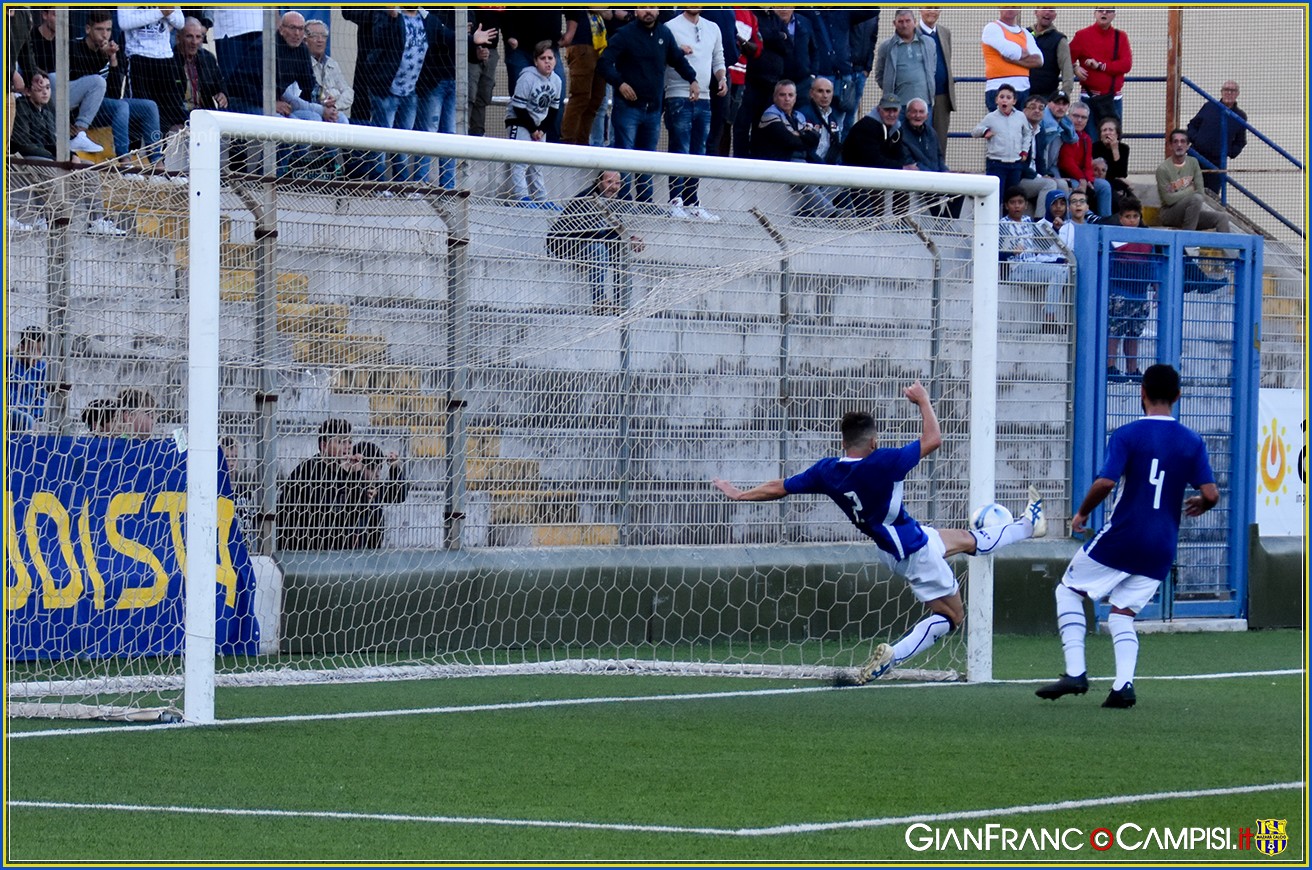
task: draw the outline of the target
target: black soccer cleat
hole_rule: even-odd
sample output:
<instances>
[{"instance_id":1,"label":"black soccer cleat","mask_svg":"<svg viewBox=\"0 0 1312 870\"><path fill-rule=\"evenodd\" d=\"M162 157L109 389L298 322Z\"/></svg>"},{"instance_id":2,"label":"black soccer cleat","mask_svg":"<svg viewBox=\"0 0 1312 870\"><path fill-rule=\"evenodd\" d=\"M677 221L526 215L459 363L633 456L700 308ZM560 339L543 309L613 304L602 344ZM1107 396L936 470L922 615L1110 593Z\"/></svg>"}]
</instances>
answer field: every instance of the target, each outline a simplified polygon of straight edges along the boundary
<instances>
[{"instance_id":1,"label":"black soccer cleat","mask_svg":"<svg viewBox=\"0 0 1312 870\"><path fill-rule=\"evenodd\" d=\"M1127 683L1122 689L1112 689L1106 699L1101 706L1105 708L1120 708L1122 709L1134 707L1136 703L1136 694L1132 683Z\"/></svg>"},{"instance_id":2,"label":"black soccer cleat","mask_svg":"<svg viewBox=\"0 0 1312 870\"><path fill-rule=\"evenodd\" d=\"M1073 677L1063 673L1056 682L1044 686L1036 690L1035 694L1042 699L1054 700L1068 694L1082 695L1087 693L1089 685L1087 674L1081 674Z\"/></svg>"}]
</instances>

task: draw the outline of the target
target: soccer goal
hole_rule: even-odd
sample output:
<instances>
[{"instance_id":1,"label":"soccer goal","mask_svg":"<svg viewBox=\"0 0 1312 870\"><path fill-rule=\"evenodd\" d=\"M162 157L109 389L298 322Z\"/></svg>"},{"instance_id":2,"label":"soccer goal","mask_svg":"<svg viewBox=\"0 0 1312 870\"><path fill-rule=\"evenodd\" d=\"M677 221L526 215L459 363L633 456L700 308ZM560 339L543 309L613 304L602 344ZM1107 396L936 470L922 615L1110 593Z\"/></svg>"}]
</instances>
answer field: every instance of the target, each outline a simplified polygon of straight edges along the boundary
<instances>
[{"instance_id":1,"label":"soccer goal","mask_svg":"<svg viewBox=\"0 0 1312 870\"><path fill-rule=\"evenodd\" d=\"M170 173L142 174L122 160L20 188L9 214L30 229L11 236L8 323L43 329L48 382L59 385L32 424L10 434L8 576L10 714L216 718L215 687L521 673L702 674L824 679L858 668L877 643L898 638L924 611L830 503L804 497L763 504L728 503L708 482L719 476L747 485L795 473L838 449L836 421L851 408L875 413L884 445L918 438L919 418L900 390L918 378L931 391L946 443L906 481L905 504L925 524L961 527L977 504L1024 505L1025 483L1064 475L1060 461L1027 451L1037 432L1028 422L998 443L998 417L1028 421L1045 400L1065 419L1066 377L999 363L998 341L1034 342L1042 295L1011 300L999 320L998 195L995 179L551 145L198 111L170 149ZM941 642L909 676L991 680L992 562L961 559L968 629ZM1024 402L998 404L999 391L1024 383ZM297 489L309 461L323 472ZM1000 450L1011 472L995 481Z\"/></svg>"}]
</instances>

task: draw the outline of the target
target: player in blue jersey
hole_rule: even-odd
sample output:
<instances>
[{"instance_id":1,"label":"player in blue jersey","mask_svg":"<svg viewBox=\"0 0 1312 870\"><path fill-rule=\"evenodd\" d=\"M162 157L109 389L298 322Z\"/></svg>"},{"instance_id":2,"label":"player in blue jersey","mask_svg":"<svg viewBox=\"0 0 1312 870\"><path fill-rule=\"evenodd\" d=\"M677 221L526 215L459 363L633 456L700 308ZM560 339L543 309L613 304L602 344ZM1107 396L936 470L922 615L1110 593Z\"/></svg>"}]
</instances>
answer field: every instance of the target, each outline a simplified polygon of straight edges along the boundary
<instances>
[{"instance_id":1,"label":"player in blue jersey","mask_svg":"<svg viewBox=\"0 0 1312 870\"><path fill-rule=\"evenodd\" d=\"M1176 552L1182 513L1196 518L1217 504L1219 496L1202 437L1173 418L1172 407L1180 395L1180 376L1172 366L1159 364L1147 368L1140 388L1145 417L1116 429L1109 439L1105 462L1071 522L1073 534L1083 533L1088 515L1120 484L1120 491L1102 528L1073 558L1055 592L1058 628L1067 668L1058 680L1035 691L1039 697L1053 700L1067 694L1084 694L1088 688L1085 658L1086 622L1083 599L1099 600L1106 597L1112 608L1108 621L1115 659L1116 677L1103 707L1124 708L1135 706L1134 676L1139 646L1133 618L1149 602L1171 569ZM1196 488L1200 493L1185 498L1186 487Z\"/></svg>"},{"instance_id":2,"label":"player in blue jersey","mask_svg":"<svg viewBox=\"0 0 1312 870\"><path fill-rule=\"evenodd\" d=\"M930 613L894 644L880 643L859 672L858 683L882 676L893 666L924 651L963 622L965 614L959 586L945 558L956 554L985 555L1014 542L1046 534L1042 503L1036 490L1030 486L1030 501L1020 519L1006 525L977 530L951 529L939 530L922 525L908 513L903 503L903 481L919 462L942 445L940 426L926 390L918 381L902 391L905 397L919 408L922 420L922 437L899 448L878 448L876 420L866 412L848 412L840 423L844 456L822 459L807 470L786 479L777 479L744 491L721 479L711 482L732 500L767 501L801 493L826 495L836 503L860 531L875 542L877 560L907 582L916 598L927 606Z\"/></svg>"}]
</instances>

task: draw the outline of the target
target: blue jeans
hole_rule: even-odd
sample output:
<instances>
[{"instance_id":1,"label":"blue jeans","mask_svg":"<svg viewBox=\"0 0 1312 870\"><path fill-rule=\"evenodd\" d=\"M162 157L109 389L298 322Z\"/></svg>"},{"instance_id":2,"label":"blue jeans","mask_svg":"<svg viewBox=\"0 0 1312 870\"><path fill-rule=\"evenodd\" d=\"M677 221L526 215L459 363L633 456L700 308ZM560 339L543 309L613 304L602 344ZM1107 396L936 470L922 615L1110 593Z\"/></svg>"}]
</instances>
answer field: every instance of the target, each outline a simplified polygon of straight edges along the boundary
<instances>
[{"instance_id":1,"label":"blue jeans","mask_svg":"<svg viewBox=\"0 0 1312 870\"><path fill-rule=\"evenodd\" d=\"M621 98L616 101L612 112L613 134L613 147L630 150L656 151L659 143L661 123L661 109L659 104L647 104L635 106ZM653 201L653 180L651 174L637 174L636 179L636 189L633 197L636 201L649 203ZM624 197L628 195L629 179L626 175Z\"/></svg>"},{"instance_id":2,"label":"blue jeans","mask_svg":"<svg viewBox=\"0 0 1312 870\"><path fill-rule=\"evenodd\" d=\"M135 134L145 146L152 146L161 139L159 112L154 101L134 98L122 99L104 98L92 126L111 126L115 153L120 156L129 153L131 137ZM150 159L155 160L158 156L157 149L151 148Z\"/></svg>"},{"instance_id":3,"label":"blue jeans","mask_svg":"<svg viewBox=\"0 0 1312 870\"><path fill-rule=\"evenodd\" d=\"M705 155L711 124L711 100L694 100L679 97L667 99L665 105L665 124L669 134L668 153ZM698 205L698 177L670 177L670 199L681 198L685 205Z\"/></svg>"},{"instance_id":4,"label":"blue jeans","mask_svg":"<svg viewBox=\"0 0 1312 870\"><path fill-rule=\"evenodd\" d=\"M1015 106L1017 112L1023 110L1026 101L1030 95L1030 89L1016 90L1016 101ZM998 90L985 91L985 103L987 112L992 112L997 108L996 97Z\"/></svg>"},{"instance_id":5,"label":"blue jeans","mask_svg":"<svg viewBox=\"0 0 1312 870\"><path fill-rule=\"evenodd\" d=\"M1096 213L1103 218L1110 217L1112 212L1113 194L1110 182L1105 179L1095 178L1090 184L1096 196Z\"/></svg>"},{"instance_id":6,"label":"blue jeans","mask_svg":"<svg viewBox=\"0 0 1312 870\"><path fill-rule=\"evenodd\" d=\"M599 108L590 133L589 145L596 147L609 147L611 143L611 116L608 107L613 99L613 88L608 84L606 88L606 93L601 106Z\"/></svg>"},{"instance_id":7,"label":"blue jeans","mask_svg":"<svg viewBox=\"0 0 1312 870\"><path fill-rule=\"evenodd\" d=\"M454 79L445 79L437 82L432 90L420 96L414 126L416 130L451 134L455 133L456 83ZM454 189L456 182L456 162L454 158L441 158L439 162L439 184L446 189ZM429 172L432 158L428 156L418 158L417 181L430 181Z\"/></svg>"},{"instance_id":8,"label":"blue jeans","mask_svg":"<svg viewBox=\"0 0 1312 870\"><path fill-rule=\"evenodd\" d=\"M507 49L505 59L508 76L509 90L513 94L520 73L533 65L532 46L521 45L515 49ZM553 49L556 61L553 75L559 80L561 98L556 105L557 111L551 124L545 129L547 141L558 142L561 137L561 124L563 109L563 98L566 93L566 84L564 76L564 65L559 49Z\"/></svg>"},{"instance_id":9,"label":"blue jeans","mask_svg":"<svg viewBox=\"0 0 1312 870\"><path fill-rule=\"evenodd\" d=\"M616 243L601 241L580 241L574 251L579 258L576 265L584 272L589 286L593 306L599 308L618 305L618 288L613 292L607 291L607 279L616 263Z\"/></svg>"},{"instance_id":10,"label":"blue jeans","mask_svg":"<svg viewBox=\"0 0 1312 870\"><path fill-rule=\"evenodd\" d=\"M389 129L397 129L408 130L413 128L417 111L418 100L416 94L412 93L406 96L396 96L389 92L381 95L373 95L371 101L373 126ZM392 181L410 181L412 176L406 155L391 154ZM385 181L387 177L388 157L387 152L379 152L376 164L376 180Z\"/></svg>"},{"instance_id":11,"label":"blue jeans","mask_svg":"<svg viewBox=\"0 0 1312 870\"><path fill-rule=\"evenodd\" d=\"M1000 185L1000 193L1004 198L1008 189L1019 184L1022 178L1024 164L1019 161L1011 162L1005 162L986 158L986 174L998 178Z\"/></svg>"},{"instance_id":12,"label":"blue jeans","mask_svg":"<svg viewBox=\"0 0 1312 870\"><path fill-rule=\"evenodd\" d=\"M834 84L835 88L835 107L845 112L842 129L842 139L846 139L847 135L857 119L868 75L865 71L859 70L845 76L841 76ZM838 95L844 91L850 92L850 99L846 101L839 100Z\"/></svg>"}]
</instances>

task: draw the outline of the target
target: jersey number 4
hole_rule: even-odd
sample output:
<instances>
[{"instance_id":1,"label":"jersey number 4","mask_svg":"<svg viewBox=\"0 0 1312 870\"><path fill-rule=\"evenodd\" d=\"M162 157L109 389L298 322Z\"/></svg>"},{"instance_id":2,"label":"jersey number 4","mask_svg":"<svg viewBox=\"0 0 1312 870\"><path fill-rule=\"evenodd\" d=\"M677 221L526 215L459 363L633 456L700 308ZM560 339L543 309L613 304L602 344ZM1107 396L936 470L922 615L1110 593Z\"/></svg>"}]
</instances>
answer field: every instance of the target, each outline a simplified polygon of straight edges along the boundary
<instances>
[{"instance_id":1,"label":"jersey number 4","mask_svg":"<svg viewBox=\"0 0 1312 870\"><path fill-rule=\"evenodd\" d=\"M1154 487L1154 494L1153 509L1158 510L1161 506L1162 491L1165 478L1165 470L1159 471L1159 460L1154 458L1151 466L1148 480Z\"/></svg>"}]
</instances>

